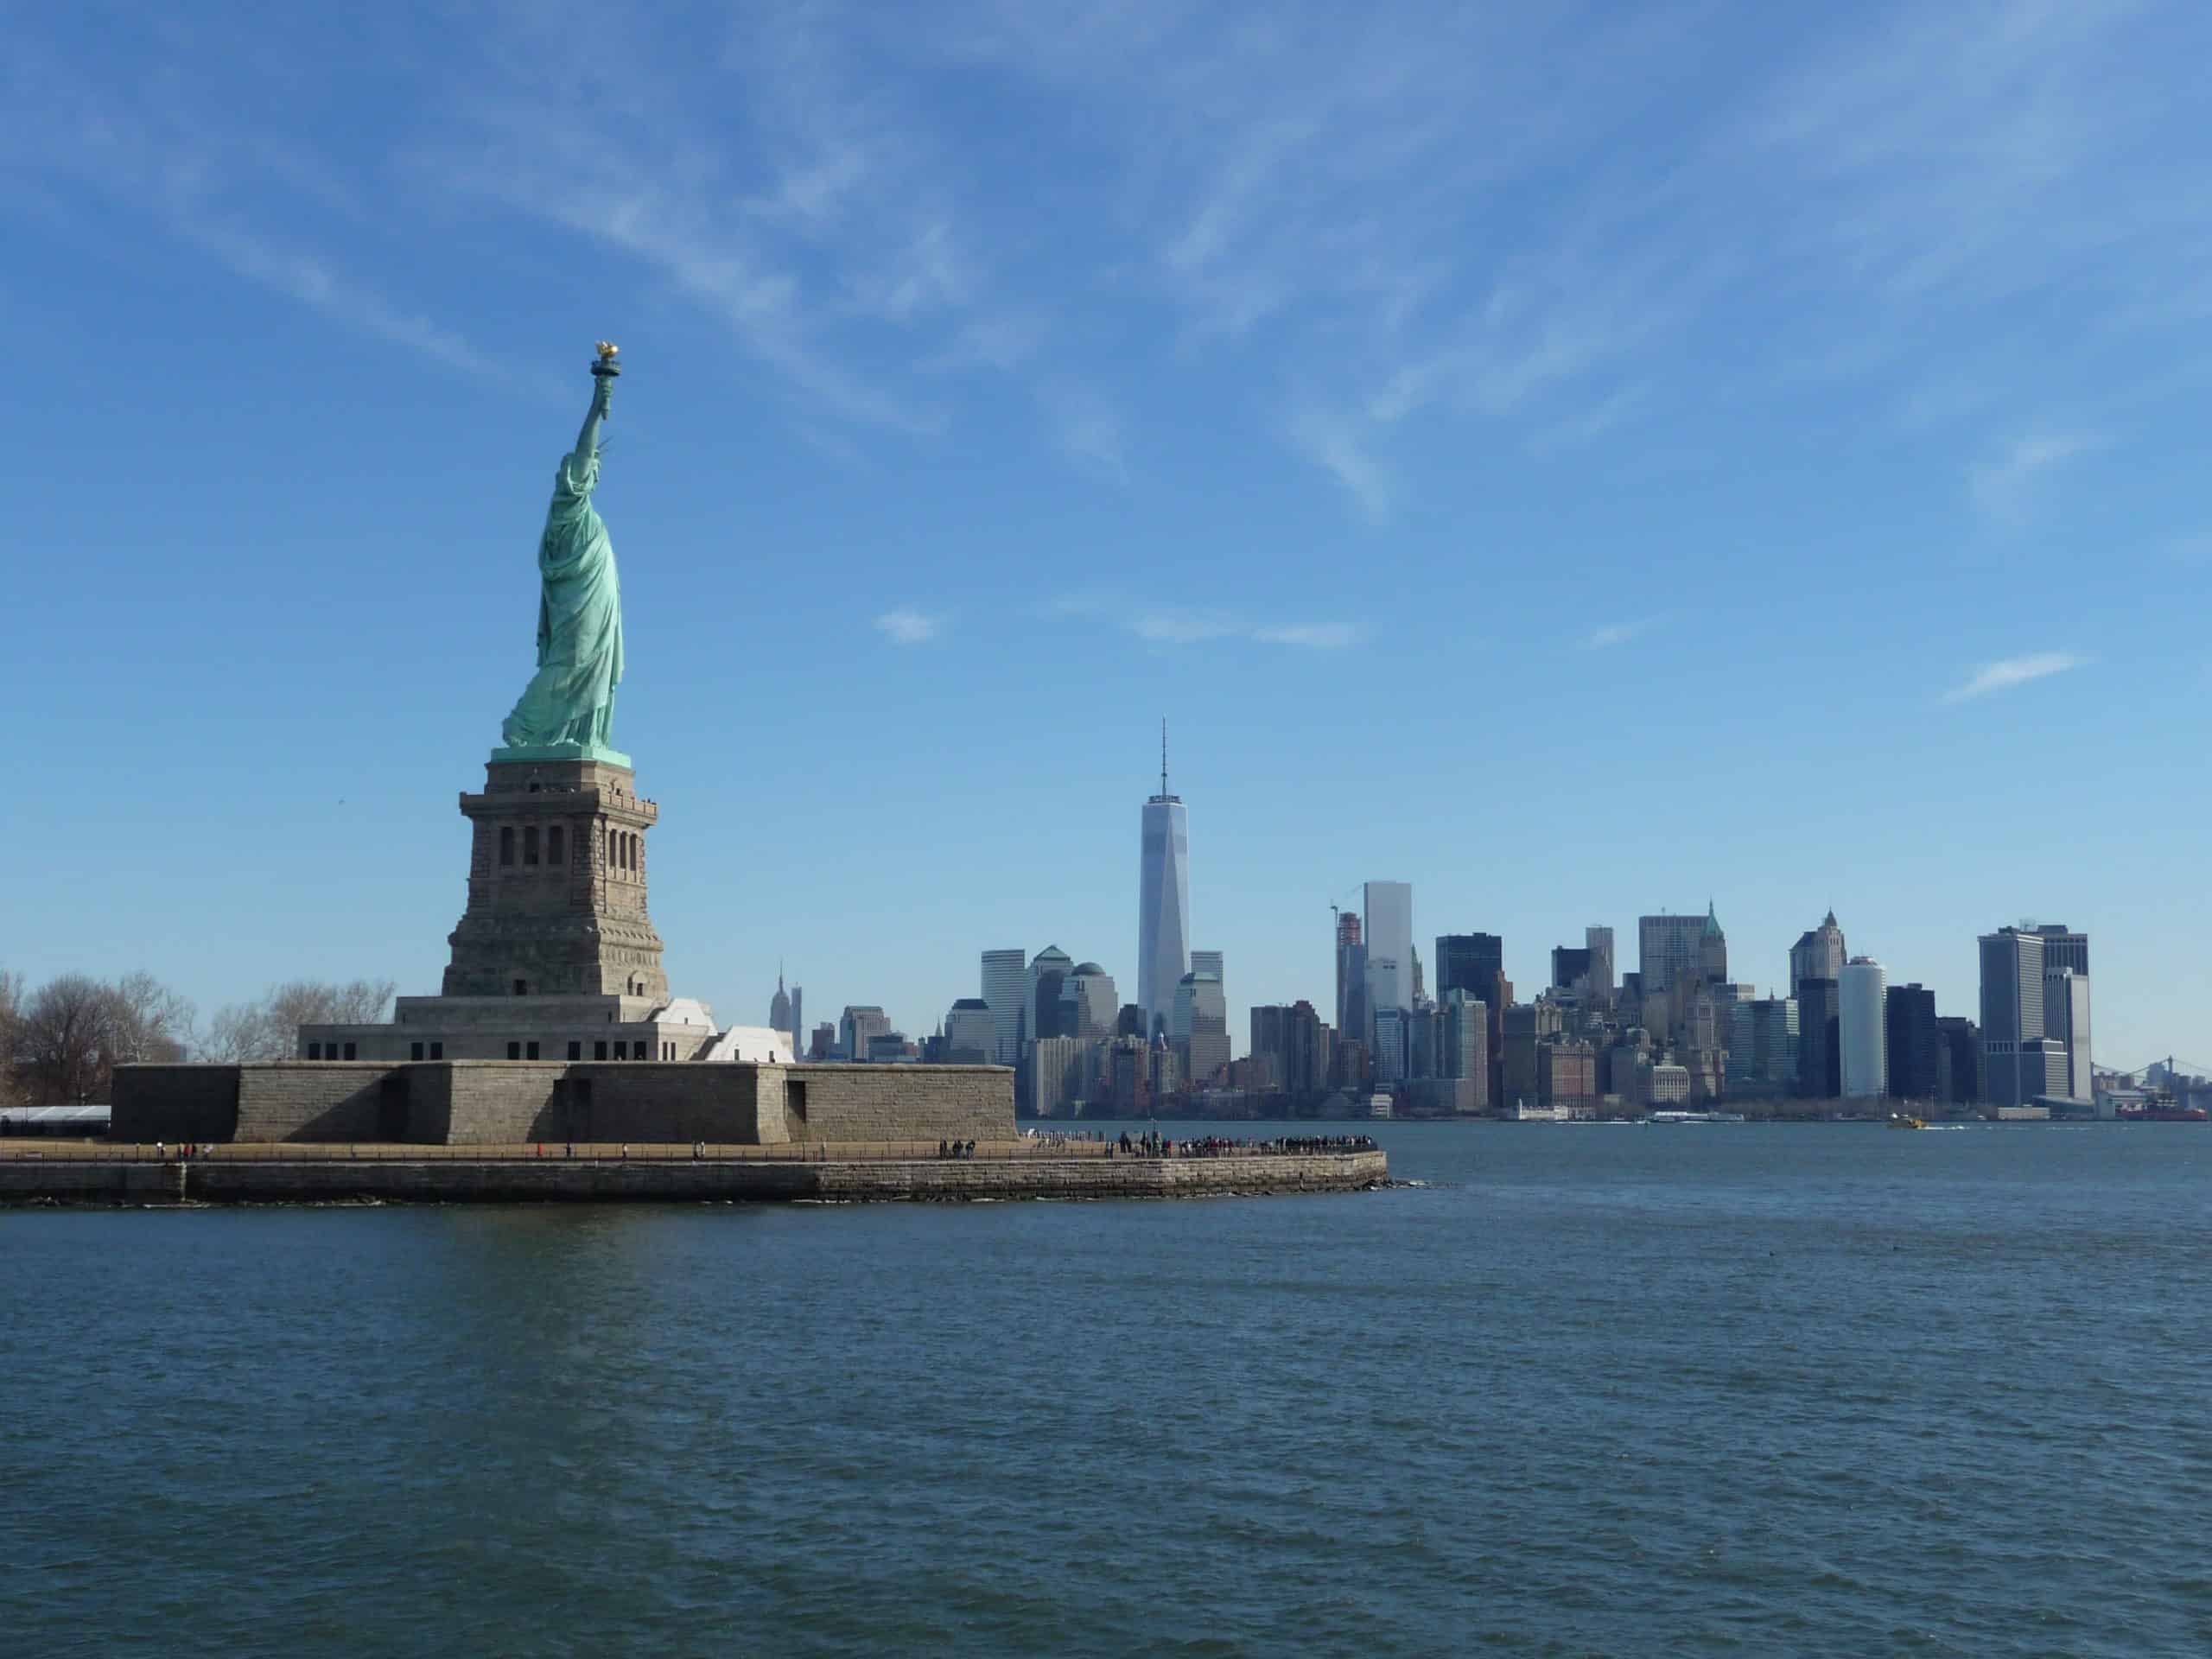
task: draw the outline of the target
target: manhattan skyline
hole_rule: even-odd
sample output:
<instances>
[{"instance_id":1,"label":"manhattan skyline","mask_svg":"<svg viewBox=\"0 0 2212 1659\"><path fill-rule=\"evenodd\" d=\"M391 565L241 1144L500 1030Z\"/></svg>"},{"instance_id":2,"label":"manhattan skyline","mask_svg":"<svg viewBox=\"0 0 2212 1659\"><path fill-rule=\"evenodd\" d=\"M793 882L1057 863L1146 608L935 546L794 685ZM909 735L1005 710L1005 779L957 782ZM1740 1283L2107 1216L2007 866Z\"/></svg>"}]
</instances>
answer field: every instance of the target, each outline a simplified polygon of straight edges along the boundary
<instances>
[{"instance_id":1,"label":"manhattan skyline","mask_svg":"<svg viewBox=\"0 0 2212 1659\"><path fill-rule=\"evenodd\" d=\"M564 407L548 352L617 337L637 377L611 477L640 671L622 686L619 726L663 812L653 887L673 974L728 1020L757 1021L784 957L816 1020L870 1002L918 1033L972 989L978 950L1056 943L1136 985L1130 809L1150 791L1149 722L1173 712L1196 936L1226 952L1232 1010L1332 994L1326 913L1379 874L1414 885L1414 935L1495 931L1518 985L1586 926L1718 901L1742 980L1783 990L1787 946L1833 906L1859 950L1960 1010L1974 1004L1976 935L2026 917L2060 918L2098 938L2097 1053L2119 1066L2190 1048L2204 991L2205 604L2212 591L2200 230L2188 185L2212 143L2189 103L2212 20L2183 5L1909 9L1524 11L1443 24L1418 9L1184 11L1165 5L1042 21L953 7L927 32L782 6L626 19L620 63L580 65L528 11L446 22L204 14L151 35L95 7L22 22L1 73L20 118L0 144L25 227L10 271L20 594L5 630L25 696L0 908L18 972L150 970L210 1008L296 975L432 988L459 902L452 779L481 758L531 642L485 639L475 619L528 603L531 512L553 457L522 409Z\"/></svg>"}]
</instances>

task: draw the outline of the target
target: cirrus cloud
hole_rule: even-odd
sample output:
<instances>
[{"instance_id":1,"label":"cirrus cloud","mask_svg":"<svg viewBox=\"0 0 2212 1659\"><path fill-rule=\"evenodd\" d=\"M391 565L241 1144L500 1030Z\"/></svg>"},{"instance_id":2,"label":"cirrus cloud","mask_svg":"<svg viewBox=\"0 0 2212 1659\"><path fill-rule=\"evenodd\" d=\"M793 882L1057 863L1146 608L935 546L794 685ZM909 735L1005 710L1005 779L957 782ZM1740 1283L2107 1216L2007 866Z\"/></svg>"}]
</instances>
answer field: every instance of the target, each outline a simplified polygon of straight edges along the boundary
<instances>
[{"instance_id":1,"label":"cirrus cloud","mask_svg":"<svg viewBox=\"0 0 2212 1659\"><path fill-rule=\"evenodd\" d=\"M1963 681L1943 695L1944 702L1955 702L1971 700L2087 664L2090 658L2069 652L2046 652L1999 660L1980 666Z\"/></svg>"},{"instance_id":2,"label":"cirrus cloud","mask_svg":"<svg viewBox=\"0 0 2212 1659\"><path fill-rule=\"evenodd\" d=\"M942 631L944 619L913 608L901 607L874 617L873 626L893 643L904 646L922 645L935 639Z\"/></svg>"}]
</instances>

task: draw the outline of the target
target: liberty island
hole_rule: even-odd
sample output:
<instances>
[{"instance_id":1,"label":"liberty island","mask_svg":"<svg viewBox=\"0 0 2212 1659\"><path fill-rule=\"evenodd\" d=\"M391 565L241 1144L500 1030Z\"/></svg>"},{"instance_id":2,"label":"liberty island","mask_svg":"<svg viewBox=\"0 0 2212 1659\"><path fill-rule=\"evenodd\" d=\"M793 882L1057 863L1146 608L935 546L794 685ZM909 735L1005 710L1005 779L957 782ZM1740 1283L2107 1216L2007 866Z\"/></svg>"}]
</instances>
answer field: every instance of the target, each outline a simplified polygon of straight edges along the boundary
<instances>
[{"instance_id":1,"label":"liberty island","mask_svg":"<svg viewBox=\"0 0 2212 1659\"><path fill-rule=\"evenodd\" d=\"M465 899L438 994L397 997L390 1022L300 1025L293 1058L280 1061L123 1065L115 1068L110 1144L37 1165L0 1159L0 1197L109 1200L1109 1196L1358 1189L1386 1179L1384 1155L1364 1144L1140 1144L1120 1153L1098 1140L1016 1135L1012 1069L988 1064L797 1063L788 1031L718 1024L702 1000L672 994L648 899L646 840L661 818L613 736L615 696L626 671L620 580L612 539L597 504L619 350L600 341L588 410L574 446L559 458L535 556L539 586L533 670L486 760L483 785L458 797L471 832ZM423 1147L468 1150L424 1163Z\"/></svg>"}]
</instances>

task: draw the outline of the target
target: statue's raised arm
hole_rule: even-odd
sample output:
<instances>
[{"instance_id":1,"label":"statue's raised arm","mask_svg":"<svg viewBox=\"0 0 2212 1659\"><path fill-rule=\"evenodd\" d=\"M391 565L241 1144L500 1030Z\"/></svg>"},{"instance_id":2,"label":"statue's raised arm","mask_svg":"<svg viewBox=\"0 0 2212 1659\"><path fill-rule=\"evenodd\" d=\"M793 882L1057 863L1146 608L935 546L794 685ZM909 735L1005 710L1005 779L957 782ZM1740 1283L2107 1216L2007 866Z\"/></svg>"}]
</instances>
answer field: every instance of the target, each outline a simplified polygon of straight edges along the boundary
<instances>
[{"instance_id":1,"label":"statue's raised arm","mask_svg":"<svg viewBox=\"0 0 2212 1659\"><path fill-rule=\"evenodd\" d=\"M599 478L600 428L609 412L612 380L620 373L615 346L602 340L598 346L592 402L574 450L562 457L538 548L541 598L537 635L537 670L503 726L504 747L494 758L618 758L611 745L612 709L624 666L618 575L607 530L591 499Z\"/></svg>"},{"instance_id":2,"label":"statue's raised arm","mask_svg":"<svg viewBox=\"0 0 2212 1659\"><path fill-rule=\"evenodd\" d=\"M620 376L619 347L609 341L597 342L598 358L592 368L594 383L592 402L580 433L575 453L580 462L594 460L599 452L599 429L611 411L611 389L613 379Z\"/></svg>"}]
</instances>

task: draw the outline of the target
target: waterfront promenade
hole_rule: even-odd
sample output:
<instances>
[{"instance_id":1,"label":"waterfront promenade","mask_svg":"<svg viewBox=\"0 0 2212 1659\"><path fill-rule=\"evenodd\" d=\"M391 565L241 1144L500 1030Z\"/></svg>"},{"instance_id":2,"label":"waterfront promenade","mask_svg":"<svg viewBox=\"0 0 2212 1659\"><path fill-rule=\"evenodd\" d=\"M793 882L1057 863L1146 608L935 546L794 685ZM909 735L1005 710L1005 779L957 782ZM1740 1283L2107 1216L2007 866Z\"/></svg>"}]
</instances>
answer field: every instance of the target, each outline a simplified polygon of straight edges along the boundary
<instances>
[{"instance_id":1,"label":"waterfront promenade","mask_svg":"<svg viewBox=\"0 0 2212 1659\"><path fill-rule=\"evenodd\" d=\"M1098 1141L1040 1137L996 1142L871 1142L777 1145L560 1143L454 1147L388 1143L225 1144L195 1147L58 1142L0 1144L0 1203L48 1202L120 1205L370 1202L937 1200L1142 1198L1356 1191L1388 1181L1387 1156L1377 1147L1218 1144L1146 1156Z\"/></svg>"}]
</instances>

